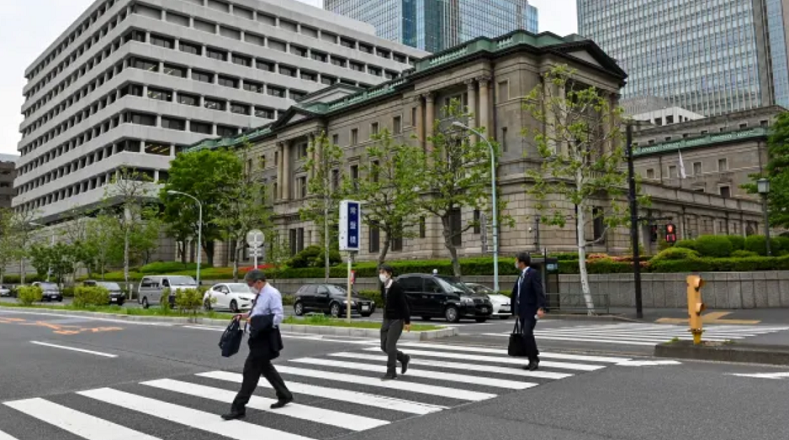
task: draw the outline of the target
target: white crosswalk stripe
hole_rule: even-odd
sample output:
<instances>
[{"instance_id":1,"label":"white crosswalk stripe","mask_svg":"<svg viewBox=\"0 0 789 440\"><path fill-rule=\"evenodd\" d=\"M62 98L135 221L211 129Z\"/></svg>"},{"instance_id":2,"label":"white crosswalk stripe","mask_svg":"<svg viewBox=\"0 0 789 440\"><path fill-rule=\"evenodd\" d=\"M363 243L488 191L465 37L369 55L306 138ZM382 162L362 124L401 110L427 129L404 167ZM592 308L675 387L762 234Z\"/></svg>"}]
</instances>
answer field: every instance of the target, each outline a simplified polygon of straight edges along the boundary
<instances>
[{"instance_id":1,"label":"white crosswalk stripe","mask_svg":"<svg viewBox=\"0 0 789 440\"><path fill-rule=\"evenodd\" d=\"M669 341L676 338L682 340L692 340L693 336L688 331L687 326L677 325L630 323L593 326L574 326L537 329L533 332L537 340L594 343L621 345L646 346L652 346ZM745 339L751 337L789 330L789 327L779 326L737 325L709 325L704 327L704 340L716 342ZM499 333L483 333L480 335L504 338L509 337L509 331Z\"/></svg>"},{"instance_id":2,"label":"white crosswalk stripe","mask_svg":"<svg viewBox=\"0 0 789 440\"><path fill-rule=\"evenodd\" d=\"M69 437L47 436L50 440L78 438L90 440L155 440L173 437L168 430L185 428L201 431L200 438L249 440L267 438L282 440L323 440L376 428L417 416L440 412L467 402L480 402L516 391L602 369L629 358L558 353L543 353L539 371L523 370L526 360L508 357L505 349L403 341L398 346L412 358L407 373L390 382L378 379L386 371L386 357L378 347L356 346L342 352L278 361L276 366L296 400L283 408L271 410L270 405L276 401L271 385L263 379L247 406L247 419L227 422L218 416L229 409L243 378L238 372L210 371L173 378L159 378L123 385L123 389L108 387L75 392L53 397L18 400L0 404L7 411L18 411L29 418L24 423L42 423ZM9 431L22 435L19 439L3 431L5 418L0 417L0 440L38 440L41 430ZM254 417L260 413L266 413L265 417Z\"/></svg>"},{"instance_id":3,"label":"white crosswalk stripe","mask_svg":"<svg viewBox=\"0 0 789 440\"><path fill-rule=\"evenodd\" d=\"M774 373L752 373L748 374L744 373L729 373L733 376L743 377L763 379L784 380L789 380L789 372L778 372Z\"/></svg>"}]
</instances>

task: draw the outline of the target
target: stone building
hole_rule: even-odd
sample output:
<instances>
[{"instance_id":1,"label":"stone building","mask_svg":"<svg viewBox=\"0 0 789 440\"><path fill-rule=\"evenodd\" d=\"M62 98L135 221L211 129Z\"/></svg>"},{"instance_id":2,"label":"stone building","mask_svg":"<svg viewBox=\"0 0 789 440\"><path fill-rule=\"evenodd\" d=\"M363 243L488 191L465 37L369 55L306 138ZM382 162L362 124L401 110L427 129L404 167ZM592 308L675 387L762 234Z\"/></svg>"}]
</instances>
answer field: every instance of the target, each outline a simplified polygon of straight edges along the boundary
<instances>
[{"instance_id":1,"label":"stone building","mask_svg":"<svg viewBox=\"0 0 789 440\"><path fill-rule=\"evenodd\" d=\"M20 157L16 155L4 154L0 154L0 207L9 208L12 206L12 200L15 194L13 186L13 182L16 175L15 166L16 168L16 162Z\"/></svg>"},{"instance_id":2,"label":"stone building","mask_svg":"<svg viewBox=\"0 0 789 440\"><path fill-rule=\"evenodd\" d=\"M191 150L236 145L248 138L254 145L253 153L265 167L263 173L271 188L276 224L289 240L293 253L321 239L315 225L300 220L298 211L307 197L305 165L309 143L322 132L345 150L344 164L346 175L358 178L359 165L365 161L365 150L375 132L387 127L399 141L415 143L426 149L431 148L428 138L442 106L454 97L460 99L474 115L468 122L472 126L483 127L502 148L498 171L500 193L508 205L502 214L513 216L517 225L513 228L503 227L500 233L501 254L511 254L523 250L547 248L553 251L572 251L575 247L575 229L571 224L564 228L540 226L535 221L534 199L527 192L526 169L540 164L534 143L522 135L525 128L534 127L536 123L523 105L523 97L536 87L543 87L541 74L558 65L565 64L576 70L575 81L596 87L616 105L621 87L625 84L626 73L592 42L573 35L562 38L546 32L538 35L517 31L495 39L481 38L421 60L402 78L365 91L342 96L346 91L339 87L306 97L275 122L232 138L206 140L193 146ZM644 191L652 197L651 216L671 215L679 226L688 220L688 227L680 227L680 235L686 231L709 233L739 230L744 222L758 223L761 216L760 204L744 199L724 198L718 195L655 183L643 184ZM390 248L389 259L446 257L439 219L427 218L414 239L406 239ZM628 230L621 228L610 230L592 252L626 252L629 246ZM485 228L477 228L466 232L458 242L460 256L481 255ZM360 260L374 259L381 245L381 234L365 226ZM480 213L463 209L457 223L468 223ZM589 237L603 234L600 224L585 224ZM574 206L566 200L554 200L574 219Z\"/></svg>"}]
</instances>

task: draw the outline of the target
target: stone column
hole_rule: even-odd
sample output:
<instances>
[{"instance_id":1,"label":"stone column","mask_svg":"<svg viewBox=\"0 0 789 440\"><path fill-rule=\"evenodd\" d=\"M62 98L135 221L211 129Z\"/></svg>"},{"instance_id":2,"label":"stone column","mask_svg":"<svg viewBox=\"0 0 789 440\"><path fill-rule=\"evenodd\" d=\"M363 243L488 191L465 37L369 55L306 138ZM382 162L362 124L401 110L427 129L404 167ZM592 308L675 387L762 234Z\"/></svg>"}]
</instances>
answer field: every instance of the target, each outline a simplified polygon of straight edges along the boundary
<instances>
[{"instance_id":1,"label":"stone column","mask_svg":"<svg viewBox=\"0 0 789 440\"><path fill-rule=\"evenodd\" d=\"M491 111L490 110L490 92L489 87L490 77L482 77L478 79L479 83L479 126L485 128L488 132L488 137L492 140L495 134L490 132L492 126L490 122Z\"/></svg>"},{"instance_id":2,"label":"stone column","mask_svg":"<svg viewBox=\"0 0 789 440\"><path fill-rule=\"evenodd\" d=\"M291 179L292 181L291 172L291 149L292 145L288 142L283 143L283 200L291 200Z\"/></svg>"},{"instance_id":3,"label":"stone column","mask_svg":"<svg viewBox=\"0 0 789 440\"><path fill-rule=\"evenodd\" d=\"M432 152L433 148L433 142L428 139L434 135L434 125L436 117L435 112L435 94L431 92L423 95L425 99L426 103L426 115L425 120L426 128L425 149L427 153Z\"/></svg>"},{"instance_id":4,"label":"stone column","mask_svg":"<svg viewBox=\"0 0 789 440\"><path fill-rule=\"evenodd\" d=\"M279 200L283 199L284 180L283 178L284 172L284 147L283 143L277 143L277 154L278 158L277 169L277 192L279 193L274 196Z\"/></svg>"},{"instance_id":5,"label":"stone column","mask_svg":"<svg viewBox=\"0 0 789 440\"><path fill-rule=\"evenodd\" d=\"M418 146L424 148L424 140L425 136L424 125L424 106L422 98L418 95L415 99L417 104L416 115L416 120L412 122L415 127L418 145Z\"/></svg>"},{"instance_id":6,"label":"stone column","mask_svg":"<svg viewBox=\"0 0 789 440\"><path fill-rule=\"evenodd\" d=\"M476 84L475 79L465 80L467 86L468 102L468 106L467 111L471 114L469 118L467 124L469 128L476 129L477 109ZM477 136L470 132L470 142L474 145L477 141Z\"/></svg>"}]
</instances>

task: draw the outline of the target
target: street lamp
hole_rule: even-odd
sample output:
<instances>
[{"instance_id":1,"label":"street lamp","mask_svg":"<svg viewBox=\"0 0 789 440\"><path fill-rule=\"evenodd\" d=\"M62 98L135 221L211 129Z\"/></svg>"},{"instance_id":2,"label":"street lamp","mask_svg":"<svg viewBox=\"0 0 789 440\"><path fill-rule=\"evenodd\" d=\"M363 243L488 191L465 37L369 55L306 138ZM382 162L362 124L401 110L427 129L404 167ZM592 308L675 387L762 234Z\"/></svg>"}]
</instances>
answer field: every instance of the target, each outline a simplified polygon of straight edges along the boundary
<instances>
[{"instance_id":1,"label":"street lamp","mask_svg":"<svg viewBox=\"0 0 789 440\"><path fill-rule=\"evenodd\" d=\"M491 174L492 202L492 218L493 240L493 253L494 275L494 290L499 293L499 280L498 255L499 251L498 244L498 224L496 186L496 172L495 163L496 155L493 146L487 137L478 131L467 126L459 121L455 121L452 125L469 131L475 134L484 140L488 145L490 152Z\"/></svg>"},{"instance_id":2,"label":"street lamp","mask_svg":"<svg viewBox=\"0 0 789 440\"><path fill-rule=\"evenodd\" d=\"M55 236L54 229L51 236L51 239L50 246L54 248L55 242ZM52 271L51 264L50 262L48 269L48 271L46 281L49 282L51 273ZM30 225L39 227L43 228L47 227L45 225L30 221L32 222L29 222Z\"/></svg>"},{"instance_id":3,"label":"street lamp","mask_svg":"<svg viewBox=\"0 0 789 440\"><path fill-rule=\"evenodd\" d=\"M168 190L167 193L171 195L181 195L193 199L197 204L199 209L198 230L197 257L196 262L197 266L196 273L196 280L199 285L200 281L200 273L201 253L202 251L201 246L202 224L202 205L200 201L195 197L189 194L180 191Z\"/></svg>"},{"instance_id":4,"label":"street lamp","mask_svg":"<svg viewBox=\"0 0 789 440\"><path fill-rule=\"evenodd\" d=\"M758 193L762 196L763 200L763 211L765 228L766 250L768 256L772 256L771 255L770 231L769 224L768 207L767 198L770 191L770 181L766 178L760 178L757 182L757 187Z\"/></svg>"}]
</instances>

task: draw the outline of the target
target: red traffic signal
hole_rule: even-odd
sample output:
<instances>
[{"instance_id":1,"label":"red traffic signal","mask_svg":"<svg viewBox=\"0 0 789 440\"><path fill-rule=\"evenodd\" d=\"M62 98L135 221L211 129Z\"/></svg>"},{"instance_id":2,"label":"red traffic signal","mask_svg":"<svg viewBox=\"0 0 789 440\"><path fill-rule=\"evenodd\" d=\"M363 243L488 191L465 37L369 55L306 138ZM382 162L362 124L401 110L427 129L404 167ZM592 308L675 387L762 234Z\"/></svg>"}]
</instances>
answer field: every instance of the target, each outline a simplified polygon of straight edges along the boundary
<instances>
[{"instance_id":1,"label":"red traffic signal","mask_svg":"<svg viewBox=\"0 0 789 440\"><path fill-rule=\"evenodd\" d=\"M665 237L667 243L674 243L677 241L676 234L676 228L674 224L667 224L666 227L666 233Z\"/></svg>"}]
</instances>

